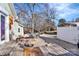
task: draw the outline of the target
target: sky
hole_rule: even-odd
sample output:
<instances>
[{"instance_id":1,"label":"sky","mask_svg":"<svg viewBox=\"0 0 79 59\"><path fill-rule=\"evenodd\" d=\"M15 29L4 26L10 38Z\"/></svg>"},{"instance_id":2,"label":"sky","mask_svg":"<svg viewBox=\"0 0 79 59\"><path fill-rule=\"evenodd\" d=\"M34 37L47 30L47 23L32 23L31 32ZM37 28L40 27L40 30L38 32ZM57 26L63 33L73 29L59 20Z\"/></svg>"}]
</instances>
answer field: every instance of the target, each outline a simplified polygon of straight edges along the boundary
<instances>
[{"instance_id":1,"label":"sky","mask_svg":"<svg viewBox=\"0 0 79 59\"><path fill-rule=\"evenodd\" d=\"M63 18L67 21L71 21L79 17L79 3L49 3L50 8L55 7L56 8L57 18L58 20L62 18ZM15 8L18 13L18 10L16 9L20 9L16 7L17 5L15 3L15 7L17 8ZM22 7L22 8L26 8L27 9L26 7ZM21 7L21 4L20 5ZM36 8L36 10L37 10L37 9Z\"/></svg>"},{"instance_id":2,"label":"sky","mask_svg":"<svg viewBox=\"0 0 79 59\"><path fill-rule=\"evenodd\" d=\"M55 4L56 3L52 4L50 4L50 7L52 7L52 5L54 5L56 7L58 16L58 19L63 18L67 20L65 21L73 21L71 20L75 19L79 17L79 4L77 3L61 3Z\"/></svg>"}]
</instances>

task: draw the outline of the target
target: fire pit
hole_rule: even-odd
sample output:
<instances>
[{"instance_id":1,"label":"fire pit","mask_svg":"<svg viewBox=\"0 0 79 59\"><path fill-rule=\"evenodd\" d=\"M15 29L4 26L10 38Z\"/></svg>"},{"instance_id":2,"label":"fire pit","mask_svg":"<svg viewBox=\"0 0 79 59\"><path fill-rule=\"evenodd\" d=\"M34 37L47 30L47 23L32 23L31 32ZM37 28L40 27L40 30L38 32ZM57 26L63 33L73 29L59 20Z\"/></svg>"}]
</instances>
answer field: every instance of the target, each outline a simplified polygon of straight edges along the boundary
<instances>
[{"instance_id":1,"label":"fire pit","mask_svg":"<svg viewBox=\"0 0 79 59\"><path fill-rule=\"evenodd\" d=\"M18 43L18 45L22 48L29 47L33 47L35 45L31 43L31 39L21 39Z\"/></svg>"}]
</instances>

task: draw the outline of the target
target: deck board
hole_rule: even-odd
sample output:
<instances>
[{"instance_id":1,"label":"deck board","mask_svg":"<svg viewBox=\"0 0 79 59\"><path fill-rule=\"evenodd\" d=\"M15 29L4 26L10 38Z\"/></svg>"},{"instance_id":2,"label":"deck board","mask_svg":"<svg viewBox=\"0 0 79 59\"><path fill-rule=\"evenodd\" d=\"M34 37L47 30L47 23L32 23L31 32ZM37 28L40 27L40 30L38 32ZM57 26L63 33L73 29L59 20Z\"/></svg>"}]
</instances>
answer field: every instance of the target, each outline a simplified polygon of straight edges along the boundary
<instances>
[{"instance_id":1,"label":"deck board","mask_svg":"<svg viewBox=\"0 0 79 59\"><path fill-rule=\"evenodd\" d=\"M70 52L66 50L60 46L56 44L50 44L47 48L49 52L56 55L60 55L65 54Z\"/></svg>"}]
</instances>

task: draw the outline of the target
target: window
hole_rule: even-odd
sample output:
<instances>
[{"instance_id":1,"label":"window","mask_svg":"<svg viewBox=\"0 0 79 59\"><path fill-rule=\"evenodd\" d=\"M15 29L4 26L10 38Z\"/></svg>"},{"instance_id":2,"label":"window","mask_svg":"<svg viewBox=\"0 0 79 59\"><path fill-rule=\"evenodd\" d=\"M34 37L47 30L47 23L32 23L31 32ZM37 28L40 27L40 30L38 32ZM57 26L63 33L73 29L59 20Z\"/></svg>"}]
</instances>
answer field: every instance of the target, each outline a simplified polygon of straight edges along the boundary
<instances>
[{"instance_id":1,"label":"window","mask_svg":"<svg viewBox=\"0 0 79 59\"><path fill-rule=\"evenodd\" d=\"M1 41L5 40L5 16L1 15Z\"/></svg>"},{"instance_id":2,"label":"window","mask_svg":"<svg viewBox=\"0 0 79 59\"><path fill-rule=\"evenodd\" d=\"M20 32L20 28L18 28L18 32Z\"/></svg>"}]
</instances>

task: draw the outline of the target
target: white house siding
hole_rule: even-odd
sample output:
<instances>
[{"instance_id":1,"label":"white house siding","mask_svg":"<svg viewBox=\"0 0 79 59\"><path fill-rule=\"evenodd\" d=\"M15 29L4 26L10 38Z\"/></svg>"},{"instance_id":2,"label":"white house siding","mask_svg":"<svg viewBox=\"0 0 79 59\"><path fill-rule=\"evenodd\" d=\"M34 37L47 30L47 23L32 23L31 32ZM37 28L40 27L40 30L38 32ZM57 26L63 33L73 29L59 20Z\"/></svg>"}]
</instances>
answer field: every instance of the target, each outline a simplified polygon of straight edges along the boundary
<instances>
[{"instance_id":1,"label":"white house siding","mask_svg":"<svg viewBox=\"0 0 79 59\"><path fill-rule=\"evenodd\" d=\"M75 44L77 44L77 43L79 39L79 27L58 27L57 30L57 37L62 40Z\"/></svg>"},{"instance_id":2,"label":"white house siding","mask_svg":"<svg viewBox=\"0 0 79 59\"><path fill-rule=\"evenodd\" d=\"M4 8L4 10L5 10L10 14L12 14L11 9L9 7L8 3L0 3L0 6Z\"/></svg>"},{"instance_id":3,"label":"white house siding","mask_svg":"<svg viewBox=\"0 0 79 59\"><path fill-rule=\"evenodd\" d=\"M0 16L0 42L1 42L1 16ZM1 14L0 14L1 15Z\"/></svg>"},{"instance_id":4,"label":"white house siding","mask_svg":"<svg viewBox=\"0 0 79 59\"><path fill-rule=\"evenodd\" d=\"M23 27L19 26L20 25L16 22L14 22L13 29L14 36L13 37L14 41L19 35L23 36ZM18 32L18 28L20 28L20 32Z\"/></svg>"},{"instance_id":5,"label":"white house siding","mask_svg":"<svg viewBox=\"0 0 79 59\"><path fill-rule=\"evenodd\" d=\"M6 9L1 6L0 7L0 12L1 10L0 14L0 18L1 16L2 15L6 16L5 17L5 40L1 41L1 28L0 31L0 44L4 44L2 43L10 41L9 40L9 18L8 17L9 15L8 12L5 10ZM1 18L0 19L0 29L1 27ZM4 13L7 15L2 14ZM3 13L1 13L2 11Z\"/></svg>"},{"instance_id":6,"label":"white house siding","mask_svg":"<svg viewBox=\"0 0 79 59\"><path fill-rule=\"evenodd\" d=\"M8 19L9 21L9 16L6 17L5 26L5 37L7 43L9 40L9 23Z\"/></svg>"},{"instance_id":7,"label":"white house siding","mask_svg":"<svg viewBox=\"0 0 79 59\"><path fill-rule=\"evenodd\" d=\"M76 23L78 27L79 26L79 22L75 22L75 25Z\"/></svg>"}]
</instances>

